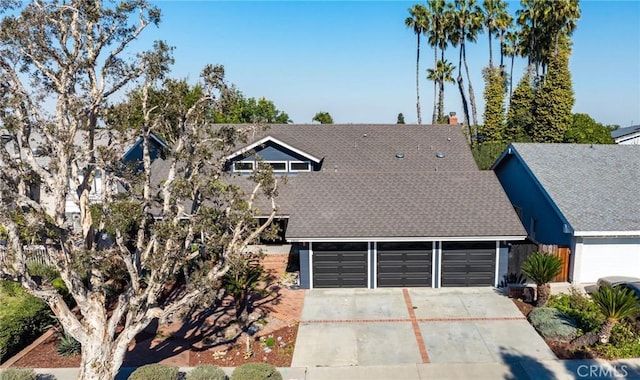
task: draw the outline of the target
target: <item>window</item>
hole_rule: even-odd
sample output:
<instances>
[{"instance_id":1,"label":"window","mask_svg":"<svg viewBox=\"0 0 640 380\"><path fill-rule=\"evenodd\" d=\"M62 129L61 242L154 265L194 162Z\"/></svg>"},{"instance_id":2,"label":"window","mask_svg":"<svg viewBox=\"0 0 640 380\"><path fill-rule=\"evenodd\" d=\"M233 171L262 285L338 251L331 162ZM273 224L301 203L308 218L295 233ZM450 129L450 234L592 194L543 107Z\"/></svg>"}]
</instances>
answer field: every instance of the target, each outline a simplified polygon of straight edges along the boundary
<instances>
[{"instance_id":1,"label":"window","mask_svg":"<svg viewBox=\"0 0 640 380\"><path fill-rule=\"evenodd\" d=\"M287 170L287 162L285 161L271 162L269 161L265 163L269 165L272 167L273 172L286 172Z\"/></svg>"},{"instance_id":2,"label":"window","mask_svg":"<svg viewBox=\"0 0 640 380\"><path fill-rule=\"evenodd\" d=\"M294 161L290 162L290 171L293 172L306 172L311 171L310 168L310 163L308 162L297 162Z\"/></svg>"},{"instance_id":3,"label":"window","mask_svg":"<svg viewBox=\"0 0 640 380\"><path fill-rule=\"evenodd\" d=\"M239 161L234 163L234 171L239 172L244 172L253 171L254 167L254 162L245 162Z\"/></svg>"}]
</instances>

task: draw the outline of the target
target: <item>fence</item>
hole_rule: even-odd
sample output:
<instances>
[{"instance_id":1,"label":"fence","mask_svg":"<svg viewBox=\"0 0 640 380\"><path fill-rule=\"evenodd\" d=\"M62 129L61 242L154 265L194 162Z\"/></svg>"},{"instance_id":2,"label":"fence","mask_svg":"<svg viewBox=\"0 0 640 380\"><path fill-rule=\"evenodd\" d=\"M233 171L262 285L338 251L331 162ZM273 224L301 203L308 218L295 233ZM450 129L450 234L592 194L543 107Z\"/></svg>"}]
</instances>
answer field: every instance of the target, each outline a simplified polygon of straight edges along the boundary
<instances>
[{"instance_id":1,"label":"fence","mask_svg":"<svg viewBox=\"0 0 640 380\"><path fill-rule=\"evenodd\" d=\"M561 259L563 264L560 273L554 278L553 282L567 282L569 278L570 252L570 248L566 247L562 247L555 245L545 245L539 244L529 241L523 242L514 242L510 248L509 252L508 269L508 273L520 274L522 265L529 255L535 252L542 252L556 255Z\"/></svg>"},{"instance_id":2,"label":"fence","mask_svg":"<svg viewBox=\"0 0 640 380\"><path fill-rule=\"evenodd\" d=\"M46 247L42 245L24 245L23 250L27 262L33 262L47 265L51 265L51 260L49 255L48 255ZM0 263L4 264L8 257L8 251L5 245L0 245Z\"/></svg>"}]
</instances>

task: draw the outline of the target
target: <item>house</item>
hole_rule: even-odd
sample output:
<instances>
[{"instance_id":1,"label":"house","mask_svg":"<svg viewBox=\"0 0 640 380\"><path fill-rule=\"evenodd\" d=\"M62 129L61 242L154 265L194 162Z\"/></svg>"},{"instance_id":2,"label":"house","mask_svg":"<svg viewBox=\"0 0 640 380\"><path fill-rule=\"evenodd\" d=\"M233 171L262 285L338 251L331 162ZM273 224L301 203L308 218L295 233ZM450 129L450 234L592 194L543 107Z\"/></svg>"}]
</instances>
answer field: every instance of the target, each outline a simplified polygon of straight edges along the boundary
<instances>
[{"instance_id":1,"label":"house","mask_svg":"<svg viewBox=\"0 0 640 380\"><path fill-rule=\"evenodd\" d=\"M259 160L271 165L276 175L287 175L287 183L281 188L279 218L284 221L286 241L295 245L299 254L301 287L306 288L340 287L364 288L418 286L430 287L463 286L495 286L506 271L508 254L507 241L524 239L526 233L493 172L478 170L461 127L450 125L394 125L273 125L265 131L250 137L248 142L227 156L227 171L230 176L239 177L249 175Z\"/></svg>"},{"instance_id":2,"label":"house","mask_svg":"<svg viewBox=\"0 0 640 380\"><path fill-rule=\"evenodd\" d=\"M616 144L636 145L640 145L640 125L636 125L634 126L626 127L611 131L611 136L613 137Z\"/></svg>"},{"instance_id":3,"label":"house","mask_svg":"<svg viewBox=\"0 0 640 380\"><path fill-rule=\"evenodd\" d=\"M640 146L631 145L546 144L532 143L512 143L492 167L527 231L529 238L539 243L571 247L569 279L574 283L594 282L600 277L608 275L640 276Z\"/></svg>"}]
</instances>

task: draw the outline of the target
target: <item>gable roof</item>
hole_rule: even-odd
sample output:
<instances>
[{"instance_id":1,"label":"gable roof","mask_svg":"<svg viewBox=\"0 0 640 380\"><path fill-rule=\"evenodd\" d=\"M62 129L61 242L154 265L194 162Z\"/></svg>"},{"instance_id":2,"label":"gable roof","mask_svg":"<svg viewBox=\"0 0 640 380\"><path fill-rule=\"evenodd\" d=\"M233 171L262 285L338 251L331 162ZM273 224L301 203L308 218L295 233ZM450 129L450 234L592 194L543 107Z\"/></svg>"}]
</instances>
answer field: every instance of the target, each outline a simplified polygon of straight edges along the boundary
<instances>
[{"instance_id":1,"label":"gable roof","mask_svg":"<svg viewBox=\"0 0 640 380\"><path fill-rule=\"evenodd\" d=\"M626 235L640 235L640 146L623 145L555 144L527 143L514 143L510 146L515 150L516 155L522 160L573 228L575 236Z\"/></svg>"},{"instance_id":2,"label":"gable roof","mask_svg":"<svg viewBox=\"0 0 640 380\"><path fill-rule=\"evenodd\" d=\"M269 142L275 143L281 147L287 149L307 158L316 163L320 163L321 159L317 158L294 147L271 136L266 136L236 151L225 157L226 160L231 160L260 146Z\"/></svg>"},{"instance_id":3,"label":"gable roof","mask_svg":"<svg viewBox=\"0 0 640 380\"><path fill-rule=\"evenodd\" d=\"M634 125L636 126L624 127L626 128L621 128L611 131L611 135L614 139L619 140L625 140L620 138L632 135L640 135L640 125Z\"/></svg>"},{"instance_id":4,"label":"gable roof","mask_svg":"<svg viewBox=\"0 0 640 380\"><path fill-rule=\"evenodd\" d=\"M249 136L248 143L235 148L235 153L245 149L249 150L256 146L267 137L292 147L308 156L323 160L323 170L337 170L341 172L382 171L388 172L444 171L461 171L478 170L469 148L461 126L438 125L360 124L322 124L304 125L287 124L283 125L270 125L268 129ZM444 158L436 158L437 151L445 154ZM405 158L399 159L395 157L397 153L403 153Z\"/></svg>"},{"instance_id":5,"label":"gable roof","mask_svg":"<svg viewBox=\"0 0 640 380\"><path fill-rule=\"evenodd\" d=\"M390 240L427 240L465 237L470 240L497 240L524 239L526 234L507 197L503 191L494 173L490 171L471 171L467 172L423 172L410 175L403 173L305 173L295 178L293 201L286 239L293 241L345 240L349 241Z\"/></svg>"}]
</instances>

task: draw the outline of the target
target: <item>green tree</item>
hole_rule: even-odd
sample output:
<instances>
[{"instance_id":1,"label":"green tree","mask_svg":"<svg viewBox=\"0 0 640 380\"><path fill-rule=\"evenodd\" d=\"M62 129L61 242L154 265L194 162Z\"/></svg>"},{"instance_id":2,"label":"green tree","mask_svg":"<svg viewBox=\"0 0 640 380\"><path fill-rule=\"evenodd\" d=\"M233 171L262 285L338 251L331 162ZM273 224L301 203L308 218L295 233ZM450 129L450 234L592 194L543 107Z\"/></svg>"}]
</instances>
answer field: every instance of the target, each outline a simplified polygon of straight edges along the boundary
<instances>
[{"instance_id":1,"label":"green tree","mask_svg":"<svg viewBox=\"0 0 640 380\"><path fill-rule=\"evenodd\" d=\"M523 264L521 268L522 273L526 275L530 279L535 282L537 288L536 291L537 297L536 302L536 306L541 307L545 307L550 295L550 288L549 284L560 272L562 268L562 260L555 255L536 252L530 255Z\"/></svg>"},{"instance_id":2,"label":"green tree","mask_svg":"<svg viewBox=\"0 0 640 380\"><path fill-rule=\"evenodd\" d=\"M405 121L403 113L399 113L397 117L397 124L405 124Z\"/></svg>"},{"instance_id":3,"label":"green tree","mask_svg":"<svg viewBox=\"0 0 640 380\"><path fill-rule=\"evenodd\" d=\"M592 346L598 342L604 344L608 343L610 338L613 327L622 319L632 316L640 310L640 306L636 297L633 292L626 288L620 286L612 288L609 286L603 286L596 292L591 295L594 302L605 317L605 321L597 332L588 332L572 341L571 344L576 347Z\"/></svg>"},{"instance_id":4,"label":"green tree","mask_svg":"<svg viewBox=\"0 0 640 380\"><path fill-rule=\"evenodd\" d=\"M414 4L409 10L410 17L405 18L405 23L406 27L411 28L417 38L416 69L416 99L417 121L419 125L422 122L420 105L419 76L420 43L420 36L425 33L429 26L428 24L427 9L425 6L419 4Z\"/></svg>"},{"instance_id":5,"label":"green tree","mask_svg":"<svg viewBox=\"0 0 640 380\"><path fill-rule=\"evenodd\" d=\"M530 141L530 136L533 123L533 107L535 94L532 82L532 69L527 69L517 86L510 99L510 104L507 113L507 121L505 133L505 141L522 141L526 138Z\"/></svg>"},{"instance_id":6,"label":"green tree","mask_svg":"<svg viewBox=\"0 0 640 380\"><path fill-rule=\"evenodd\" d=\"M501 67L486 67L483 71L483 76L485 81L484 96L485 103L484 120L484 124L482 128L483 141L488 142L501 142L506 141L505 124L505 81L503 71Z\"/></svg>"},{"instance_id":7,"label":"green tree","mask_svg":"<svg viewBox=\"0 0 640 380\"><path fill-rule=\"evenodd\" d=\"M453 73L454 69L453 65L449 62L445 60L444 61L438 60L435 69L427 69L427 79L432 80L436 83L438 83L439 90L437 100L438 98L438 116L435 123L443 123L446 119L444 115L444 100L445 90L444 83L454 83ZM435 100L435 93L434 98Z\"/></svg>"},{"instance_id":8,"label":"green tree","mask_svg":"<svg viewBox=\"0 0 640 380\"><path fill-rule=\"evenodd\" d=\"M317 113L313 117L312 121L318 122L321 124L333 124L333 120L331 116L328 112L321 111Z\"/></svg>"},{"instance_id":9,"label":"green tree","mask_svg":"<svg viewBox=\"0 0 640 380\"><path fill-rule=\"evenodd\" d=\"M489 46L489 68L493 68L493 50L492 46L493 34L495 32L499 32L507 28L511 18L506 9L507 7L507 3L501 0L484 0L482 9L484 17L484 26L488 36Z\"/></svg>"},{"instance_id":10,"label":"green tree","mask_svg":"<svg viewBox=\"0 0 640 380\"><path fill-rule=\"evenodd\" d=\"M7 141L0 145L0 223L6 230L8 260L0 262L0 276L18 281L29 292L45 301L68 334L82 344L79 379L114 379L133 339L155 319L162 321L191 308L209 304L220 289L220 280L229 269L228 257L239 254L262 233L275 214L275 210L267 210L266 224L256 222L253 196L275 203L277 180L266 167L250 178L254 196L229 183L229 176L219 164L231 148L258 127L234 128L211 125L211 115L218 106L216 94L225 88L221 66L205 66L198 86L165 78L173 61L170 46L157 41L149 51L133 52L133 44L148 26L160 23L160 10L143 1L90 2L81 0L56 1L50 0L25 3L0 1L0 92L0 124ZM27 257L20 237L25 228L42 231L36 243L46 246L45 252L77 306L75 311L50 281L38 281L27 271ZM151 178L150 142L154 134L167 137L166 176ZM131 144L132 135L142 138L142 162L135 174L121 166L122 148ZM92 209L89 197L95 173L112 173L102 177L101 207ZM140 85L131 93L136 106L108 106L121 89ZM48 190L48 201L36 199L26 190L36 174L36 182ZM66 212L69 202L79 209L79 228L68 228L74 221ZM12 216L16 210L24 211L26 225L21 225ZM109 235L112 245L96 244ZM52 102L55 107L41 107L44 100ZM111 120L123 120L123 125L111 125ZM98 140L97 134L108 134L108 139ZM119 194L118 189L126 186L128 192ZM114 266L121 278L113 278Z\"/></svg>"},{"instance_id":11,"label":"green tree","mask_svg":"<svg viewBox=\"0 0 640 380\"><path fill-rule=\"evenodd\" d=\"M569 48L564 40L564 44L557 54L552 55L547 74L536 92L533 109L533 121L531 137L534 142L562 142L572 123L572 110L574 102L574 96L570 71L568 66L569 62Z\"/></svg>"},{"instance_id":12,"label":"green tree","mask_svg":"<svg viewBox=\"0 0 640 380\"><path fill-rule=\"evenodd\" d=\"M451 25L449 21L450 13L447 7L445 0L428 0L427 2L429 21L429 27L427 31L429 44L434 48L434 67L438 67L438 61L445 62L445 51L448 45ZM439 96L437 110L435 96L437 85L442 89L447 78L441 77L434 81L434 113L432 119L432 123L440 122L445 119L444 110L442 106L443 102L443 98ZM438 49L440 52L440 57L438 60ZM439 93L444 97L444 92Z\"/></svg>"},{"instance_id":13,"label":"green tree","mask_svg":"<svg viewBox=\"0 0 640 380\"><path fill-rule=\"evenodd\" d=\"M482 12L475 0L455 0L450 5L450 24L451 28L450 41L452 45L459 47L459 56L457 81L463 105L466 122L469 126L469 133L471 138L471 124L474 128L473 136L477 137L477 114L475 96L470 78L470 74L466 57L466 42L476 42L478 33L482 30L483 18ZM471 110L472 122L469 116L469 108L465 92L461 70L463 63L468 83L469 97L469 101L471 105Z\"/></svg>"},{"instance_id":14,"label":"green tree","mask_svg":"<svg viewBox=\"0 0 640 380\"><path fill-rule=\"evenodd\" d=\"M573 114L573 120L571 126L567 131L564 138L564 142L569 143L598 144L613 144L614 140L611 135L611 129L596 121L587 114L577 113L579 114Z\"/></svg>"},{"instance_id":15,"label":"green tree","mask_svg":"<svg viewBox=\"0 0 640 380\"><path fill-rule=\"evenodd\" d=\"M240 91L233 87L228 90L221 93L220 105L214 114L214 123L236 124L251 123L264 123L287 124L291 122L288 114L277 109L273 102L261 96L257 101L254 97L246 98Z\"/></svg>"}]
</instances>

